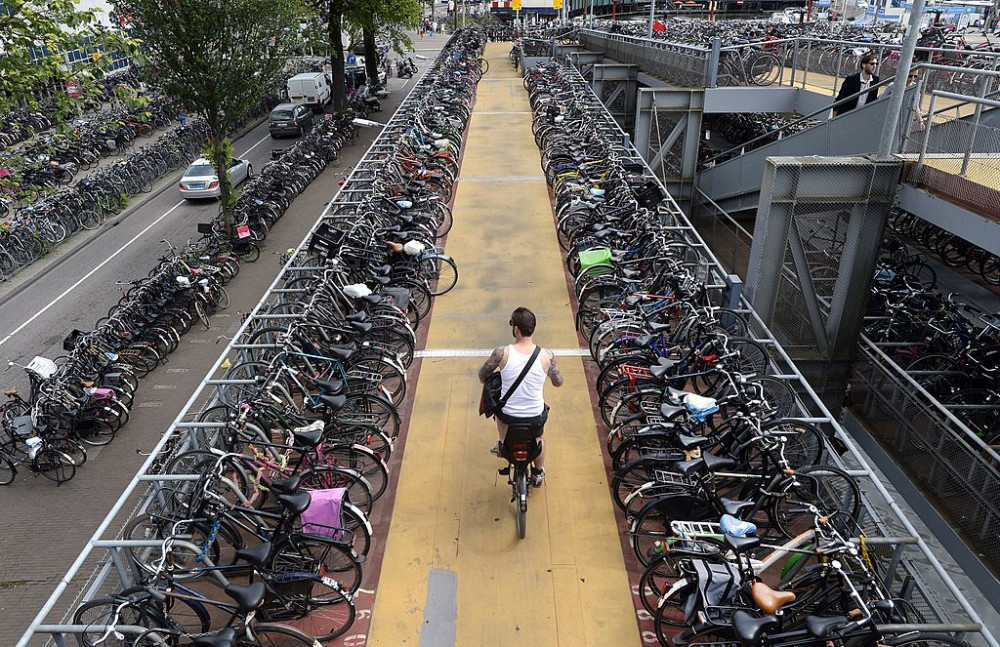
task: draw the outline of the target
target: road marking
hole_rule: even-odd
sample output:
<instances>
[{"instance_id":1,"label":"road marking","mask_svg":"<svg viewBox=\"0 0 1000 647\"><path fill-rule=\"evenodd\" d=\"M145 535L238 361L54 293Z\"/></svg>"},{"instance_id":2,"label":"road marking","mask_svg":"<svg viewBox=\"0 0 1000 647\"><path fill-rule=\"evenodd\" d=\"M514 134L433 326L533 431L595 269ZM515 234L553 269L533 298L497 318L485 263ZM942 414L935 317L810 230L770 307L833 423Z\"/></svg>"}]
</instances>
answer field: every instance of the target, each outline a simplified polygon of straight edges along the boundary
<instances>
[{"instance_id":1,"label":"road marking","mask_svg":"<svg viewBox=\"0 0 1000 647\"><path fill-rule=\"evenodd\" d=\"M261 139L243 153L237 156L241 158L245 156L266 140L270 139L270 134Z\"/></svg>"},{"instance_id":2,"label":"road marking","mask_svg":"<svg viewBox=\"0 0 1000 647\"><path fill-rule=\"evenodd\" d=\"M418 358L449 358L472 357L487 357L491 355L494 349L491 348L487 349L432 349L418 350L413 355ZM589 350L580 348L555 348L549 349L555 356L585 357L590 355Z\"/></svg>"},{"instance_id":3,"label":"road marking","mask_svg":"<svg viewBox=\"0 0 1000 647\"><path fill-rule=\"evenodd\" d=\"M0 341L1 346L43 314L89 278L118 256L122 252L184 203L183 199L176 204L122 246L80 279L15 329Z\"/></svg>"}]
</instances>

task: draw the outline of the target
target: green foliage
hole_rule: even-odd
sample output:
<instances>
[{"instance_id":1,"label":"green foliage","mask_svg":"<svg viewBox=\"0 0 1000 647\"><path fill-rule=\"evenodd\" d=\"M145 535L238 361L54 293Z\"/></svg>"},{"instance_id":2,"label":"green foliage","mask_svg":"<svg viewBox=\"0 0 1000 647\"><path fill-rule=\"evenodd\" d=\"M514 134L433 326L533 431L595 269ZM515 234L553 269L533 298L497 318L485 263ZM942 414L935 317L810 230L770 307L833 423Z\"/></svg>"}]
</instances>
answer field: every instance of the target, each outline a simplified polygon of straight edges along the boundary
<instances>
[{"instance_id":1,"label":"green foliage","mask_svg":"<svg viewBox=\"0 0 1000 647\"><path fill-rule=\"evenodd\" d=\"M224 220L228 231L232 226L232 209L235 200L227 171L232 157L232 149L226 138L232 127L252 112L269 89L283 81L286 62L299 44L298 34L303 5L297 0L115 0L118 13L130 18L131 31L141 40L155 71L155 82L190 114L202 116L208 124L209 159L219 178Z\"/></svg>"},{"instance_id":2,"label":"green foliage","mask_svg":"<svg viewBox=\"0 0 1000 647\"><path fill-rule=\"evenodd\" d=\"M103 76L113 62L109 53L117 52L134 58L138 56L137 43L126 35L100 25L97 11L77 9L73 0L4 0L0 14L0 48L4 53L0 58L0 114L24 104L36 109L38 105L37 92L51 87L56 104L56 116L63 118L78 112L82 99L72 99L65 91L64 83L68 78L78 81L84 94L95 89L93 81ZM67 63L65 53L77 49L86 40L89 47L97 50L97 56L83 62ZM38 58L33 58L32 49Z\"/></svg>"}]
</instances>

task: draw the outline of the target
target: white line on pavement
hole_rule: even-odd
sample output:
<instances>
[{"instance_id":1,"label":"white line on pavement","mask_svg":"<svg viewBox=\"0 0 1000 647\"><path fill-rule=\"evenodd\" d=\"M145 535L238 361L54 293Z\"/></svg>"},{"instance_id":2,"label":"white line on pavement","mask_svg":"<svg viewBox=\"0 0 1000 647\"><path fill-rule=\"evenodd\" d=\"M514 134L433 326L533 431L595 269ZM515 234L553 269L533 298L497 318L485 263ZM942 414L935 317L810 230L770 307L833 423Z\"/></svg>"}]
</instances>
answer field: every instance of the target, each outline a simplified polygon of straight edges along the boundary
<instances>
[{"instance_id":1,"label":"white line on pavement","mask_svg":"<svg viewBox=\"0 0 1000 647\"><path fill-rule=\"evenodd\" d=\"M469 357L487 357L495 350L489 347L484 349L431 349L419 350L414 353L415 357L420 358L446 358ZM554 348L550 350L557 356L578 356L582 357L591 355L587 349L577 348Z\"/></svg>"},{"instance_id":2,"label":"white line on pavement","mask_svg":"<svg viewBox=\"0 0 1000 647\"><path fill-rule=\"evenodd\" d=\"M241 158L248 154L258 146L262 143L270 138L270 134L261 139L243 153L236 156Z\"/></svg>"},{"instance_id":3,"label":"white line on pavement","mask_svg":"<svg viewBox=\"0 0 1000 647\"><path fill-rule=\"evenodd\" d=\"M181 200L122 246L67 289L6 336L0 342L1 346L66 296L90 277L119 255L123 251L184 203L184 200Z\"/></svg>"}]
</instances>

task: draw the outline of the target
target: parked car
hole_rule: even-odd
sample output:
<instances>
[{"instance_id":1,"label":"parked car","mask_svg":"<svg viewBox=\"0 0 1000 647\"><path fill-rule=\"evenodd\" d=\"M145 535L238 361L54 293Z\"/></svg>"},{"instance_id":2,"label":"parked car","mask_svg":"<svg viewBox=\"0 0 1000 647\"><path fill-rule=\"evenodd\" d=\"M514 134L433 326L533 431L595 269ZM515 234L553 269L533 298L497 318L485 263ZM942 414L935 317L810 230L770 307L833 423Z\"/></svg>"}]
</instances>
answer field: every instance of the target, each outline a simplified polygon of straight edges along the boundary
<instances>
[{"instance_id":1,"label":"parked car","mask_svg":"<svg viewBox=\"0 0 1000 647\"><path fill-rule=\"evenodd\" d=\"M206 198L219 198L221 193L218 176L208 160L200 157L192 163L180 180L180 193L183 199ZM248 159L233 159L228 172L231 183L236 186L248 179L252 174L252 166Z\"/></svg>"},{"instance_id":2,"label":"parked car","mask_svg":"<svg viewBox=\"0 0 1000 647\"><path fill-rule=\"evenodd\" d=\"M268 126L271 137L276 138L280 136L300 136L313 125L314 121L313 113L307 105L287 103L276 106L269 115Z\"/></svg>"},{"instance_id":3,"label":"parked car","mask_svg":"<svg viewBox=\"0 0 1000 647\"><path fill-rule=\"evenodd\" d=\"M287 80L287 92L289 100L294 103L303 103L309 105L313 110L320 111L331 101L332 93L332 80L327 74L319 72L311 72L297 75Z\"/></svg>"}]
</instances>

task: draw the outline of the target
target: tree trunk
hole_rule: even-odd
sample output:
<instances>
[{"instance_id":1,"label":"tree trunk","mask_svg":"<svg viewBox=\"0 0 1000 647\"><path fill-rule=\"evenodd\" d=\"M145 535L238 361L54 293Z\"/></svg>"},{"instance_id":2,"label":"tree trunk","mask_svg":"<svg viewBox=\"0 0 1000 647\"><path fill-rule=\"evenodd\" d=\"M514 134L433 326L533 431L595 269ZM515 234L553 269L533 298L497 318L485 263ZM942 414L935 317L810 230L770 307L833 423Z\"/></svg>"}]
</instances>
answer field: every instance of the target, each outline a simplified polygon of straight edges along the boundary
<instances>
[{"instance_id":1,"label":"tree trunk","mask_svg":"<svg viewBox=\"0 0 1000 647\"><path fill-rule=\"evenodd\" d=\"M341 24L342 14L339 10L339 2L331 1L329 7L328 28L331 48L332 52L331 59L333 75L333 111L340 113L345 112L347 108L345 71L344 66L345 60Z\"/></svg>"},{"instance_id":2,"label":"tree trunk","mask_svg":"<svg viewBox=\"0 0 1000 647\"><path fill-rule=\"evenodd\" d=\"M209 133L207 141L207 153L219 180L220 195L219 202L223 220L225 235L230 238L234 235L234 210L233 189L228 171L231 160L230 147L224 126L215 119L209 119Z\"/></svg>"},{"instance_id":3,"label":"tree trunk","mask_svg":"<svg viewBox=\"0 0 1000 647\"><path fill-rule=\"evenodd\" d=\"M379 59L374 30L365 27L362 32L365 51L365 63L366 75L372 88L379 86Z\"/></svg>"}]
</instances>

